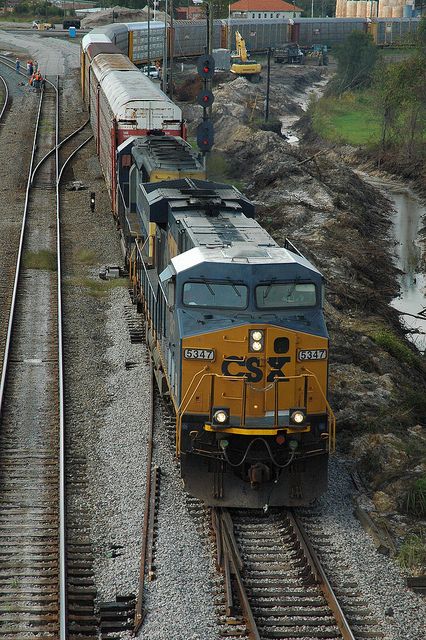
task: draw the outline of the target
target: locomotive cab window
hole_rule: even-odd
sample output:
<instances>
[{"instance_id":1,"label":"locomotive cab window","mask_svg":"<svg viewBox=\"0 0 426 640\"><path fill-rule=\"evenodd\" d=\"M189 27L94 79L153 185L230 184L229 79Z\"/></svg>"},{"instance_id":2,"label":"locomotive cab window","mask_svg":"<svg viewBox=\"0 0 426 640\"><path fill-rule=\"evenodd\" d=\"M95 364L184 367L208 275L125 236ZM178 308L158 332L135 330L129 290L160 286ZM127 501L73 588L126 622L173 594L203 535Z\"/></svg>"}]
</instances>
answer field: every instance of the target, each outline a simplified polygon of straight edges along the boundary
<instances>
[{"instance_id":1,"label":"locomotive cab window","mask_svg":"<svg viewBox=\"0 0 426 640\"><path fill-rule=\"evenodd\" d=\"M281 309L297 307L314 307L317 303L316 288L314 283L286 282L288 283L272 283L256 286L256 303L258 308L281 308Z\"/></svg>"},{"instance_id":2,"label":"locomotive cab window","mask_svg":"<svg viewBox=\"0 0 426 640\"><path fill-rule=\"evenodd\" d=\"M184 305L198 307L240 309L247 308L248 296L247 286L239 284L234 284L210 282L185 282L183 289L183 301Z\"/></svg>"}]
</instances>

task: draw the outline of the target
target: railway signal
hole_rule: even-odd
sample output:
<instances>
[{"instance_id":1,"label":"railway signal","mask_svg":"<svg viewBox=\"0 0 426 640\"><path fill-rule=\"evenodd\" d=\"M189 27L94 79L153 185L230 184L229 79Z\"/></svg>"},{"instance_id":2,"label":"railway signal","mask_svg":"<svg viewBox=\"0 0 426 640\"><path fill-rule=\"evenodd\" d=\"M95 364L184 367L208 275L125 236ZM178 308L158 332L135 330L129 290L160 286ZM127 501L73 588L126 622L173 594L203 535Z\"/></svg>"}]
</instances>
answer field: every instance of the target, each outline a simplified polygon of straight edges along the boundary
<instances>
[{"instance_id":1,"label":"railway signal","mask_svg":"<svg viewBox=\"0 0 426 640\"><path fill-rule=\"evenodd\" d=\"M203 87L197 98L197 103L203 107L203 121L198 125L197 132L197 141L198 147L204 154L210 150L214 142L214 133L212 123L210 119L211 111L211 107L214 101L214 96L211 90L211 79L213 78L215 69L215 62L213 56L206 52L204 55L200 56L197 62L197 70L203 81Z\"/></svg>"},{"instance_id":2,"label":"railway signal","mask_svg":"<svg viewBox=\"0 0 426 640\"><path fill-rule=\"evenodd\" d=\"M203 107L209 107L213 104L214 100L214 96L211 90L207 89L204 89L198 94L197 99L198 104L202 106Z\"/></svg>"},{"instance_id":3,"label":"railway signal","mask_svg":"<svg viewBox=\"0 0 426 640\"><path fill-rule=\"evenodd\" d=\"M204 152L210 151L214 143L214 131L212 122L209 120L205 120L199 124L197 128L197 144L200 150Z\"/></svg>"},{"instance_id":4,"label":"railway signal","mask_svg":"<svg viewBox=\"0 0 426 640\"><path fill-rule=\"evenodd\" d=\"M197 70L199 75L204 79L209 79L213 78L215 69L215 62L213 56L209 54L204 55L200 56L197 62Z\"/></svg>"}]
</instances>

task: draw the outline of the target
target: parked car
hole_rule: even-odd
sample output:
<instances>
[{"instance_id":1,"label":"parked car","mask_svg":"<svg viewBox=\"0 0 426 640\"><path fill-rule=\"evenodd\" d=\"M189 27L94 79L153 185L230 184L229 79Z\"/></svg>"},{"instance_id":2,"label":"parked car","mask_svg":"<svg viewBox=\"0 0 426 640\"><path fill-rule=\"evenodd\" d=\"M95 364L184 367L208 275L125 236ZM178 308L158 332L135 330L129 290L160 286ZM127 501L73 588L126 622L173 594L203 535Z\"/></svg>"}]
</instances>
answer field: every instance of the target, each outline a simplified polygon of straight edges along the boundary
<instances>
[{"instance_id":1,"label":"parked car","mask_svg":"<svg viewBox=\"0 0 426 640\"><path fill-rule=\"evenodd\" d=\"M160 77L159 69L155 66L153 65L149 65L151 66L145 66L141 69L144 74L152 79L159 79Z\"/></svg>"}]
</instances>

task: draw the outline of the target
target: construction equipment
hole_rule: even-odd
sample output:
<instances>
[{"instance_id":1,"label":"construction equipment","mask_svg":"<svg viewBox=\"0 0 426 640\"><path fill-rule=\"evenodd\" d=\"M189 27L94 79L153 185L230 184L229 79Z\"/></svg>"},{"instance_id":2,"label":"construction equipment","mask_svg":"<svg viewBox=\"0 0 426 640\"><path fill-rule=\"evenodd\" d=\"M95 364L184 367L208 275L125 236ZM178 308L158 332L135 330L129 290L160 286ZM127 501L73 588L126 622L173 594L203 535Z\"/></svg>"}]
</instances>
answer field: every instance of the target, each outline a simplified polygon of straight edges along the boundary
<instances>
[{"instance_id":1,"label":"construction equipment","mask_svg":"<svg viewBox=\"0 0 426 640\"><path fill-rule=\"evenodd\" d=\"M33 21L32 28L40 31L49 30L55 29L55 24L46 22L42 23L37 21Z\"/></svg>"},{"instance_id":2,"label":"construction equipment","mask_svg":"<svg viewBox=\"0 0 426 640\"><path fill-rule=\"evenodd\" d=\"M240 33L237 30L235 34L236 40L236 54L231 54L232 63L230 71L236 75L245 77L252 82L260 82L260 75L262 68L260 63L258 63L254 60L250 60L246 47L245 42Z\"/></svg>"},{"instance_id":3,"label":"construction equipment","mask_svg":"<svg viewBox=\"0 0 426 640\"><path fill-rule=\"evenodd\" d=\"M274 51L274 62L288 64L304 64L305 60L304 54L297 43L287 43L277 47Z\"/></svg>"}]
</instances>

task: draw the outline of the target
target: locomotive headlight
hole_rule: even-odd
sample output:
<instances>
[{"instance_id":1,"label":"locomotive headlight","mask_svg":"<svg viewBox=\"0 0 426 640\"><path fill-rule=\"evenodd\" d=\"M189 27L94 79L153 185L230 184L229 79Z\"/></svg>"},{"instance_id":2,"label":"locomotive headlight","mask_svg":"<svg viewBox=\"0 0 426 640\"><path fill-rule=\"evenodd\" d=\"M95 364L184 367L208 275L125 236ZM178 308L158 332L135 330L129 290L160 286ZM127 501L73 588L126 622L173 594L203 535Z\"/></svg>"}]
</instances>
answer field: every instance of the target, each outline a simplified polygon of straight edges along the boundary
<instances>
[{"instance_id":1,"label":"locomotive headlight","mask_svg":"<svg viewBox=\"0 0 426 640\"><path fill-rule=\"evenodd\" d=\"M264 331L260 330L251 330L249 336L249 345L250 351L255 352L260 352L264 350Z\"/></svg>"},{"instance_id":2,"label":"locomotive headlight","mask_svg":"<svg viewBox=\"0 0 426 640\"><path fill-rule=\"evenodd\" d=\"M220 409L215 410L213 414L213 422L220 426L223 426L227 424L229 420L229 412L227 409L223 408L218 408Z\"/></svg>"},{"instance_id":3,"label":"locomotive headlight","mask_svg":"<svg viewBox=\"0 0 426 640\"><path fill-rule=\"evenodd\" d=\"M289 413L290 419L290 423L296 426L302 426L306 419L306 412L301 409L292 409Z\"/></svg>"}]
</instances>

